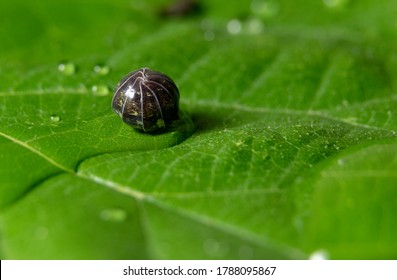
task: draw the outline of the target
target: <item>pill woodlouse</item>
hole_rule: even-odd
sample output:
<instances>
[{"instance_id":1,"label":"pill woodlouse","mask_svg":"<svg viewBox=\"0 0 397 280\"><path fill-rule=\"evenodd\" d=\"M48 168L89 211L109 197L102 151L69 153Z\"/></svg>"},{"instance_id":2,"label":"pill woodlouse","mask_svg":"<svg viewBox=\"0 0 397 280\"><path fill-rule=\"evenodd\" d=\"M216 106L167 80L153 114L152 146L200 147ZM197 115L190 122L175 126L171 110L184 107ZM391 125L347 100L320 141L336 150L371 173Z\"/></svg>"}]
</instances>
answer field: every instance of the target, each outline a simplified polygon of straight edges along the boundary
<instances>
[{"instance_id":1,"label":"pill woodlouse","mask_svg":"<svg viewBox=\"0 0 397 280\"><path fill-rule=\"evenodd\" d=\"M121 118L124 122L137 129L147 132L153 132L167 127L174 120L178 119L179 101L179 91L172 79L162 73L145 68L142 68L130 73L120 80L115 91L112 102L112 108Z\"/></svg>"}]
</instances>

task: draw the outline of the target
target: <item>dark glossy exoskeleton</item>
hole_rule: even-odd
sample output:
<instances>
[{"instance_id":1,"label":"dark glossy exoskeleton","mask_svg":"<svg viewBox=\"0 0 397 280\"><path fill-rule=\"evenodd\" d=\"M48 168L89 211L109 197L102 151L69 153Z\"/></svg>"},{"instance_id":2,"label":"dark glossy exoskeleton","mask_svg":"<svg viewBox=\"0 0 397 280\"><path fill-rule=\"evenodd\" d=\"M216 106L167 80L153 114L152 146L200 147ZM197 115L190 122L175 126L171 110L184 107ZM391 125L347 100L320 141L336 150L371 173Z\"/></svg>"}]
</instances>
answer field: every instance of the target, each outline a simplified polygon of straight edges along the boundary
<instances>
[{"instance_id":1,"label":"dark glossy exoskeleton","mask_svg":"<svg viewBox=\"0 0 397 280\"><path fill-rule=\"evenodd\" d=\"M122 119L126 123L135 128L147 132L152 132L166 127L174 120L178 119L179 101L179 91L172 79L162 73L145 68L143 68L130 73L121 80L116 88L112 102L112 108Z\"/></svg>"}]
</instances>

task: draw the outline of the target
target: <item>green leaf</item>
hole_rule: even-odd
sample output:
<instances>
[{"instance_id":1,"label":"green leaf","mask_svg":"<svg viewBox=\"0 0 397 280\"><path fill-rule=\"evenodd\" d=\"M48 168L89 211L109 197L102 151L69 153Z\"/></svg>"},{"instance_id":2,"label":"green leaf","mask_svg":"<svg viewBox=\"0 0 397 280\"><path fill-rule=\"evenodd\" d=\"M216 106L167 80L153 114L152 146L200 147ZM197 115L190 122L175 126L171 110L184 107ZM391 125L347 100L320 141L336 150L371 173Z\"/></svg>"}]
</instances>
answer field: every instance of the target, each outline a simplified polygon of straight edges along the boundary
<instances>
[{"instance_id":1,"label":"green leaf","mask_svg":"<svg viewBox=\"0 0 397 280\"><path fill-rule=\"evenodd\" d=\"M397 229L394 214L397 210L397 200L395 196L395 182L397 178L396 170L397 166L396 156L397 148L396 143L379 143L356 148L347 154L343 153L331 161L326 167L321 170L313 191L311 207L312 216L308 225L308 233L307 246L312 247L313 239L317 243L327 244L338 243L334 248L335 254L343 253L345 258L395 258L395 253L391 250L385 250L381 244L390 244L393 248L396 243L394 233ZM331 212L326 210L331 208L335 209ZM322 224L322 228L318 228L317 224ZM328 223L323 223L324 218ZM359 213L356 209L360 209Z\"/></svg>"},{"instance_id":2,"label":"green leaf","mask_svg":"<svg viewBox=\"0 0 397 280\"><path fill-rule=\"evenodd\" d=\"M304 3L276 0L231 1L227 6L223 1L202 1L200 13L177 18L160 16L160 10L170 3L162 0L128 4L124 1L42 1L37 3L19 0L0 3L0 78L0 257L6 259L308 259L314 251L334 259L395 259L397 255L396 189L397 149L397 56L394 51L397 45L396 4L392 0L372 1L308 1ZM111 108L112 93L119 80L129 72L141 67L147 67L164 72L175 80L181 92L181 117L165 133L147 134L138 132L124 124Z\"/></svg>"}]
</instances>

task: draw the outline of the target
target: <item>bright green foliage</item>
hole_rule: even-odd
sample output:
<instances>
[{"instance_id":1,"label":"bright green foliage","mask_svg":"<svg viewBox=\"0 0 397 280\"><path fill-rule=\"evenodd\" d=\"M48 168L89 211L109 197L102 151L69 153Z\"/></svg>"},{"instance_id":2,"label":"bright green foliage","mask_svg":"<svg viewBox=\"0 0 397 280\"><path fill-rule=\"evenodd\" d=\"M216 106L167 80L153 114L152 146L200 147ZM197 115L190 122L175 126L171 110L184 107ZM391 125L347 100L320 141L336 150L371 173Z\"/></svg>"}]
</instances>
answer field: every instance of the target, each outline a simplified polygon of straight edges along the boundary
<instances>
[{"instance_id":1,"label":"bright green foliage","mask_svg":"<svg viewBox=\"0 0 397 280\"><path fill-rule=\"evenodd\" d=\"M201 1L203 7L198 15L176 18L159 17L159 11L169 2L164 0L140 1L30 1L18 0L0 2L0 258L5 259L307 259L313 252L321 251L333 259L397 259L397 55L397 2L390 0L373 1L331 0L289 1L285 0L218 1ZM127 126L111 110L112 93L117 83L126 73L141 67L147 67L164 72L175 80L181 92L181 117L167 133L152 135L140 133Z\"/></svg>"}]
</instances>

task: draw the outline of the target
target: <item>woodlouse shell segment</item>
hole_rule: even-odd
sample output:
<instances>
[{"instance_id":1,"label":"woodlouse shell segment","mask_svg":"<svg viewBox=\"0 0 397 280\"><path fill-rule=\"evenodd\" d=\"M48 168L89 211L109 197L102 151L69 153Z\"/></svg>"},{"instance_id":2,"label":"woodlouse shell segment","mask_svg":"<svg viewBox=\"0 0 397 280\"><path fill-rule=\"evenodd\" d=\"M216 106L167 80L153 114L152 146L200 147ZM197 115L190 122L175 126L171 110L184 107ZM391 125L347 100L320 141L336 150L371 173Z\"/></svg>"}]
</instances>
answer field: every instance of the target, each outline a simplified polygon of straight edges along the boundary
<instances>
[{"instance_id":1,"label":"woodlouse shell segment","mask_svg":"<svg viewBox=\"0 0 397 280\"><path fill-rule=\"evenodd\" d=\"M112 108L122 119L126 123L135 128L148 132L152 132L166 127L174 120L178 118L179 102L179 90L171 78L159 72L151 70L147 68L143 68L132 72L125 76L119 83L115 91L112 103Z\"/></svg>"}]
</instances>

